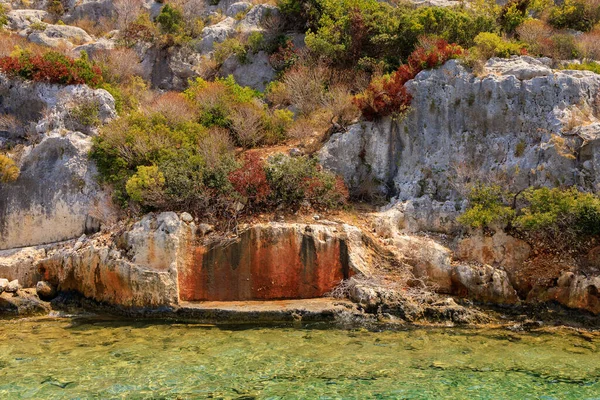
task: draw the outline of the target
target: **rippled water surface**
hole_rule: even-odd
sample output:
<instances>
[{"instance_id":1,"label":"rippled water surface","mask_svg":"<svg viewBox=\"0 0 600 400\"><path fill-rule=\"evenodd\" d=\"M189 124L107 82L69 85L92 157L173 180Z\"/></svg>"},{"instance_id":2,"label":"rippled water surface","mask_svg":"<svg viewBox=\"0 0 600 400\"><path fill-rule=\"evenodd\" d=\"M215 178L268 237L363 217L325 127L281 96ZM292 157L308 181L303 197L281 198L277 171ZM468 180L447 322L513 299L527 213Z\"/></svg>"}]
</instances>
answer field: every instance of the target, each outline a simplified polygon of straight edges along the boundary
<instances>
[{"instance_id":1,"label":"rippled water surface","mask_svg":"<svg viewBox=\"0 0 600 400\"><path fill-rule=\"evenodd\" d=\"M185 324L168 324L62 319L38 319L34 320L0 321L0 398L148 398L329 399L333 398L420 399L600 399L600 337L566 330L549 333L515 333L504 330L425 329L375 332L295 327L260 327L230 328Z\"/></svg>"}]
</instances>

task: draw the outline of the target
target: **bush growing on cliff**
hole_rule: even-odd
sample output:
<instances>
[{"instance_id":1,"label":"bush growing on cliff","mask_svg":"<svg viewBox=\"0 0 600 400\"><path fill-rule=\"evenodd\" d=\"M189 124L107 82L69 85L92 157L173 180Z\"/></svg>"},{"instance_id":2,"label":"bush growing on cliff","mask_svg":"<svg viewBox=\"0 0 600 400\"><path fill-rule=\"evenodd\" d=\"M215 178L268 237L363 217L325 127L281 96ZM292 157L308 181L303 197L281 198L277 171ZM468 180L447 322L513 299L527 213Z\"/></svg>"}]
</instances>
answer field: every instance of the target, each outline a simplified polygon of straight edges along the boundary
<instances>
[{"instance_id":1,"label":"bush growing on cliff","mask_svg":"<svg viewBox=\"0 0 600 400\"><path fill-rule=\"evenodd\" d=\"M184 27L183 13L178 9L170 4L166 4L166 5L162 7L160 14L156 17L156 21L159 25L161 30L163 33L174 34L180 33Z\"/></svg>"},{"instance_id":2,"label":"bush growing on cliff","mask_svg":"<svg viewBox=\"0 0 600 400\"><path fill-rule=\"evenodd\" d=\"M416 49L409 57L407 64L401 65L398 70L393 73L379 78L375 78L364 92L355 97L355 102L366 119L371 120L380 117L404 112L410 106L411 96L405 88L405 84L416 76L422 70L439 66L450 59L460 57L463 53L463 49L455 44L449 44L443 39L432 40L422 40L422 46Z\"/></svg>"},{"instance_id":3,"label":"bush growing on cliff","mask_svg":"<svg viewBox=\"0 0 600 400\"><path fill-rule=\"evenodd\" d=\"M479 184L473 188L469 197L469 206L463 215L458 218L459 223L472 228L503 228L507 227L519 235L529 237L540 244L563 247L571 245L590 237L600 235L600 197L594 194L580 191L573 187L567 189L557 188L530 188L524 191L517 196L504 191L499 186L487 186Z\"/></svg>"},{"instance_id":4,"label":"bush growing on cliff","mask_svg":"<svg viewBox=\"0 0 600 400\"><path fill-rule=\"evenodd\" d=\"M330 172L324 171L315 159L304 156L300 157L289 157L279 153L271 159L266 167L267 180L271 189L270 200L274 206L281 205L297 207L306 201L314 208L330 209L337 208L346 204L349 195L346 187L341 179Z\"/></svg>"},{"instance_id":5,"label":"bush growing on cliff","mask_svg":"<svg viewBox=\"0 0 600 400\"><path fill-rule=\"evenodd\" d=\"M593 26L600 21L600 4L595 0L565 0L562 4L551 9L548 21L552 26L558 29L570 29L587 32L592 29Z\"/></svg>"},{"instance_id":6,"label":"bush growing on cliff","mask_svg":"<svg viewBox=\"0 0 600 400\"><path fill-rule=\"evenodd\" d=\"M9 183L15 181L19 177L20 171L18 167L12 159L5 155L0 154L0 183Z\"/></svg>"},{"instance_id":7,"label":"bush growing on cliff","mask_svg":"<svg viewBox=\"0 0 600 400\"><path fill-rule=\"evenodd\" d=\"M551 236L566 231L571 231L581 236L591 236L600 234L600 198L593 194L579 191L574 187L566 190L555 188L551 189L547 188L534 189L530 188L521 194L525 204L513 223L516 228L525 231Z\"/></svg>"},{"instance_id":8,"label":"bush growing on cliff","mask_svg":"<svg viewBox=\"0 0 600 400\"><path fill-rule=\"evenodd\" d=\"M507 58L513 55L526 54L526 50L524 46L507 40L494 33L485 32L479 34L474 40L475 46L469 50L469 56L480 58L486 60L492 57L500 57Z\"/></svg>"},{"instance_id":9,"label":"bush growing on cliff","mask_svg":"<svg viewBox=\"0 0 600 400\"><path fill-rule=\"evenodd\" d=\"M458 218L458 222L472 228L481 228L504 227L511 222L514 216L514 211L508 204L509 194L496 185L487 186L479 184L471 188L469 196L469 208Z\"/></svg>"},{"instance_id":10,"label":"bush growing on cliff","mask_svg":"<svg viewBox=\"0 0 600 400\"><path fill-rule=\"evenodd\" d=\"M7 12L7 8L4 4L0 4L0 30L8 23Z\"/></svg>"},{"instance_id":11,"label":"bush growing on cliff","mask_svg":"<svg viewBox=\"0 0 600 400\"><path fill-rule=\"evenodd\" d=\"M86 84L92 87L96 87L102 83L102 75L99 67L91 63L83 53L81 57L77 59L72 58L55 51L48 51L40 55L24 50L15 55L7 56L0 58L0 70L8 75L30 80L49 83L68 84Z\"/></svg>"},{"instance_id":12,"label":"bush growing on cliff","mask_svg":"<svg viewBox=\"0 0 600 400\"><path fill-rule=\"evenodd\" d=\"M498 18L498 22L501 26L504 32L511 34L515 32L516 28L524 22L528 17L528 9L532 0L509 0L502 8Z\"/></svg>"},{"instance_id":13,"label":"bush growing on cliff","mask_svg":"<svg viewBox=\"0 0 600 400\"><path fill-rule=\"evenodd\" d=\"M286 139L288 130L292 120L292 112L285 110L271 110L262 102L260 93L248 87L242 87L236 83L232 76L226 78L218 78L213 83L199 78L191 82L185 93L196 107L199 114L198 121L205 126L210 127L214 126L228 129L235 143L242 147L249 148L269 144L273 144Z\"/></svg>"}]
</instances>

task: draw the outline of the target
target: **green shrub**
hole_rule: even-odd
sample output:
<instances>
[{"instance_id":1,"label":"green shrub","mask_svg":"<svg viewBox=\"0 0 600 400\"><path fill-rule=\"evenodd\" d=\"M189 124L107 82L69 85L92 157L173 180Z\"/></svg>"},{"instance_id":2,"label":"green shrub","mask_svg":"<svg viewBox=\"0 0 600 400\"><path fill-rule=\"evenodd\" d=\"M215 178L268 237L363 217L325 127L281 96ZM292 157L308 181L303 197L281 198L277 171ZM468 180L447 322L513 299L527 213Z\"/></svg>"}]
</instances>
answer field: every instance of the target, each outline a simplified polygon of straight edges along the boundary
<instances>
[{"instance_id":1,"label":"green shrub","mask_svg":"<svg viewBox=\"0 0 600 400\"><path fill-rule=\"evenodd\" d=\"M248 49L254 53L256 53L262 50L265 45L265 41L263 33L259 32L252 32L248 37L247 41L247 45Z\"/></svg>"},{"instance_id":2,"label":"green shrub","mask_svg":"<svg viewBox=\"0 0 600 400\"><path fill-rule=\"evenodd\" d=\"M146 205L159 205L164 194L165 177L157 166L138 166L137 171L132 177L127 180L126 185L126 191L131 200Z\"/></svg>"},{"instance_id":3,"label":"green shrub","mask_svg":"<svg viewBox=\"0 0 600 400\"><path fill-rule=\"evenodd\" d=\"M226 129L230 132L231 137L238 146L249 148L269 144L275 144L287 139L287 131L290 127L293 114L286 110L277 110L271 111L261 98L261 93L248 87L243 87L237 84L232 76L225 78L217 78L213 83L199 78L191 82L185 94L198 109L198 122L207 127L218 127Z\"/></svg>"},{"instance_id":4,"label":"green shrub","mask_svg":"<svg viewBox=\"0 0 600 400\"><path fill-rule=\"evenodd\" d=\"M480 32L497 30L495 16L481 13L469 9L463 8L392 6L386 2L379 2L375 0L296 0L283 2L283 11L291 13L301 13L299 19L306 18L309 29L306 36L306 46L319 56L341 66L354 66L362 59L369 59L378 62L384 62L388 70L397 67L415 48L420 37L426 35L434 35L467 48L473 45L473 38Z\"/></svg>"},{"instance_id":5,"label":"green shrub","mask_svg":"<svg viewBox=\"0 0 600 400\"><path fill-rule=\"evenodd\" d=\"M267 180L271 189L270 199L273 205L284 205L292 207L299 207L305 200L314 208L337 208L343 206L347 201L348 193L343 183L334 174L322 170L316 159L309 158L305 156L299 157L289 157L281 153L271 158L266 168Z\"/></svg>"},{"instance_id":6,"label":"green shrub","mask_svg":"<svg viewBox=\"0 0 600 400\"><path fill-rule=\"evenodd\" d=\"M506 40L494 33L488 32L483 32L474 37L475 46L470 49L470 55L486 60L492 57L498 57L507 58L513 55L523 54L523 45Z\"/></svg>"},{"instance_id":7,"label":"green shrub","mask_svg":"<svg viewBox=\"0 0 600 400\"><path fill-rule=\"evenodd\" d=\"M543 188L539 189L529 189L521 195L527 205L520 210L520 214L515 219L514 224L516 228L526 231L550 234L567 231L572 231L578 235L588 236L600 234L600 198L593 194L578 191L575 187L565 190L557 188Z\"/></svg>"},{"instance_id":8,"label":"green shrub","mask_svg":"<svg viewBox=\"0 0 600 400\"><path fill-rule=\"evenodd\" d=\"M479 184L472 187L469 196L469 206L465 212L458 218L458 222L466 226L473 228L491 228L501 226L503 229L507 224L511 222L514 216L514 210L509 206L507 201L510 195L504 191L497 185L487 186Z\"/></svg>"},{"instance_id":9,"label":"green shrub","mask_svg":"<svg viewBox=\"0 0 600 400\"><path fill-rule=\"evenodd\" d=\"M218 63L216 64L221 64L231 56L235 55L240 63L245 63L247 59L247 52L246 47L242 44L240 40L236 38L228 38L222 42L215 44L214 53L214 60Z\"/></svg>"},{"instance_id":10,"label":"green shrub","mask_svg":"<svg viewBox=\"0 0 600 400\"><path fill-rule=\"evenodd\" d=\"M551 9L548 21L552 26L558 29L572 29L586 32L592 29L594 25L600 21L600 6L596 1L590 0L565 0L562 4Z\"/></svg>"},{"instance_id":11,"label":"green shrub","mask_svg":"<svg viewBox=\"0 0 600 400\"><path fill-rule=\"evenodd\" d=\"M12 159L0 153L0 183L9 183L14 181L20 176L20 171L18 167Z\"/></svg>"},{"instance_id":12,"label":"green shrub","mask_svg":"<svg viewBox=\"0 0 600 400\"><path fill-rule=\"evenodd\" d=\"M552 43L551 52L551 57L558 59L571 59L579 57L579 51L576 40L573 35L566 33L556 33L551 38Z\"/></svg>"},{"instance_id":13,"label":"green shrub","mask_svg":"<svg viewBox=\"0 0 600 400\"><path fill-rule=\"evenodd\" d=\"M2 29L8 22L7 14L8 10L6 6L4 4L0 4L0 29Z\"/></svg>"},{"instance_id":14,"label":"green shrub","mask_svg":"<svg viewBox=\"0 0 600 400\"><path fill-rule=\"evenodd\" d=\"M34 22L28 27L31 29L35 31L39 31L41 32L46 30L47 26L47 24L42 22Z\"/></svg>"},{"instance_id":15,"label":"green shrub","mask_svg":"<svg viewBox=\"0 0 600 400\"><path fill-rule=\"evenodd\" d=\"M510 0L503 6L499 16L498 21L504 32L509 33L515 32L516 28L522 24L528 17L528 10L531 0Z\"/></svg>"},{"instance_id":16,"label":"green shrub","mask_svg":"<svg viewBox=\"0 0 600 400\"><path fill-rule=\"evenodd\" d=\"M161 10L160 14L156 17L156 21L159 25L162 32L169 34L177 34L182 32L184 28L185 24L182 12L178 9L170 4L166 4Z\"/></svg>"},{"instance_id":17,"label":"green shrub","mask_svg":"<svg viewBox=\"0 0 600 400\"><path fill-rule=\"evenodd\" d=\"M466 211L457 219L461 224L474 228L489 228L508 227L516 234L531 238L543 246L549 246L554 249L562 249L584 243L587 238L600 235L600 197L594 194L580 191L574 187L566 189L558 188L529 188L516 196L504 191L498 186L488 186L479 184L473 188L469 197L469 205Z\"/></svg>"},{"instance_id":18,"label":"green shrub","mask_svg":"<svg viewBox=\"0 0 600 400\"><path fill-rule=\"evenodd\" d=\"M88 127L95 127L99 126L101 122L99 116L100 115L99 104L95 101L84 100L70 110L69 111L69 116L72 120L81 125Z\"/></svg>"},{"instance_id":19,"label":"green shrub","mask_svg":"<svg viewBox=\"0 0 600 400\"><path fill-rule=\"evenodd\" d=\"M579 64L573 63L569 64L562 69L571 70L584 70L591 71L597 74L600 74L600 64L596 62L592 61L591 62L587 62Z\"/></svg>"}]
</instances>

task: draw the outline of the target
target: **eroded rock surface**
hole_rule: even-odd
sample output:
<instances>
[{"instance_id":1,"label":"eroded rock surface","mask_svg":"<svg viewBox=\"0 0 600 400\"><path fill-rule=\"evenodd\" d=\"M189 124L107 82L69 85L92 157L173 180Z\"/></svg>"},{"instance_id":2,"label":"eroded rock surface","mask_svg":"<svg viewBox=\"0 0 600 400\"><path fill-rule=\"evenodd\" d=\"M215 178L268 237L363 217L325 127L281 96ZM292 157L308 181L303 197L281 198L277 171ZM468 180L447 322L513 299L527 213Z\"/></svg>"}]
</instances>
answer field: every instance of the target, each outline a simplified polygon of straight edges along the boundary
<instances>
[{"instance_id":1,"label":"eroded rock surface","mask_svg":"<svg viewBox=\"0 0 600 400\"><path fill-rule=\"evenodd\" d=\"M29 83L7 79L0 75L0 113L9 115L24 129L16 131L0 131L0 144L20 143L25 146L16 158L21 171L19 178L14 183L0 183L0 250L56 242L73 238L97 230L100 222L98 218L104 206L104 196L95 179L95 166L87 159L91 144L90 134L95 134L94 128L81 126L71 115L71 110L83 101L97 104L99 121L105 122L116 116L113 98L105 90L93 90L85 86L65 86Z\"/></svg>"},{"instance_id":2,"label":"eroded rock surface","mask_svg":"<svg viewBox=\"0 0 600 400\"><path fill-rule=\"evenodd\" d=\"M193 301L255 300L290 299L320 297L331 290L341 281L356 273L366 273L367 265L358 256L364 253L359 230L346 224L333 227L320 225L282 224L273 224L255 225L241 234L239 238L220 244L196 247L193 260L179 274L180 295L182 300Z\"/></svg>"},{"instance_id":3,"label":"eroded rock surface","mask_svg":"<svg viewBox=\"0 0 600 400\"><path fill-rule=\"evenodd\" d=\"M404 202L426 196L437 202L457 201L464 197L462 190L467 180L506 181L517 191L529 186L580 185L596 191L600 188L600 166L597 162L596 143L600 139L595 107L596 95L600 86L600 75L585 71L553 71L541 61L528 57L515 57L508 60L491 59L486 65L486 73L476 77L453 59L438 69L424 71L406 85L413 96L411 110L404 119L397 121L388 118L373 122L364 122L349 127L348 131L334 135L319 154L323 165L341 174L354 192L358 192L368 183Z\"/></svg>"}]
</instances>

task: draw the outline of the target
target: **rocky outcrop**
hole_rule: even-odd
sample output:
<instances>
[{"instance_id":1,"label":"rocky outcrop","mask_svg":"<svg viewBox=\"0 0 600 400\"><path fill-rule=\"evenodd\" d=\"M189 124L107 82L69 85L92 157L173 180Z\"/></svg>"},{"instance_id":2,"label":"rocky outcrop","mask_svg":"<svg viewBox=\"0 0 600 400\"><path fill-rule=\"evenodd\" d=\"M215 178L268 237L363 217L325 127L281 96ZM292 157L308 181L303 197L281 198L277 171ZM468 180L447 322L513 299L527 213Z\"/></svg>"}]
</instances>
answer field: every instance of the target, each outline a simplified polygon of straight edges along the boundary
<instances>
[{"instance_id":1,"label":"rocky outcrop","mask_svg":"<svg viewBox=\"0 0 600 400\"><path fill-rule=\"evenodd\" d=\"M106 212L105 194L101 192L95 179L96 169L87 157L92 143L89 134L94 134L95 128L81 126L72 116L72 110L83 102L97 105L99 121L104 122L116 116L113 98L105 90L93 90L84 86L65 86L31 83L9 80L0 75L0 113L8 115L27 129L17 132L0 132L0 144L18 143L23 145L20 154L16 155L21 172L16 182L0 184L0 250L60 241L69 239L98 230L101 216Z\"/></svg>"},{"instance_id":2,"label":"rocky outcrop","mask_svg":"<svg viewBox=\"0 0 600 400\"><path fill-rule=\"evenodd\" d=\"M130 231L120 236L109 238L100 237L94 240L83 240L71 248L67 248L55 252L37 264L37 268L43 280L52 283L61 292L75 291L88 298L109 304L130 307L146 307L173 306L178 303L177 274L179 265L191 251L190 243L193 239L194 225L182 222L175 213L165 213L157 215L149 215L134 225Z\"/></svg>"},{"instance_id":3,"label":"rocky outcrop","mask_svg":"<svg viewBox=\"0 0 600 400\"><path fill-rule=\"evenodd\" d=\"M350 126L346 132L334 134L319 154L322 164L343 176L353 192L359 196L383 194L394 197L393 201L372 217L375 232L395 255L410 266L416 279L421 279L439 292L462 296L489 303L510 304L521 302L556 301L568 307L583 309L597 313L597 281L568 263L543 273L535 269L548 269L535 258L531 246L525 242L501 232L488 236L478 233L464 238L456 219L464 210L467 184L474 182L499 183L516 193L530 186L574 186L594 192L600 191L600 153L596 150L600 141L600 123L598 119L597 98L600 87L600 75L584 71L552 70L550 60L527 57L514 57L510 59L490 59L482 74L476 75L454 60L437 69L424 71L406 85L413 97L411 109L405 117L397 120L390 118Z\"/></svg>"},{"instance_id":4,"label":"rocky outcrop","mask_svg":"<svg viewBox=\"0 0 600 400\"><path fill-rule=\"evenodd\" d=\"M268 53L261 51L255 54L251 53L247 55L247 60L241 64L236 56L231 56L224 62L219 71L219 74L224 77L232 75L237 83L243 86L248 86L256 90L263 92L268 84L275 79L276 73L270 63Z\"/></svg>"},{"instance_id":5,"label":"rocky outcrop","mask_svg":"<svg viewBox=\"0 0 600 400\"><path fill-rule=\"evenodd\" d=\"M34 287L41 281L60 292L76 292L89 299L116 306L139 308L176 307L183 301L256 300L295 299L320 297L334 288L342 280L356 274L369 274L374 255L365 240L361 231L354 227L342 224L289 224L279 223L263 224L247 228L235 239L221 239L200 243L200 231L189 214L180 214L171 213L150 214L120 233L103 233L59 245L0 252L0 272L9 279L22 278L25 286Z\"/></svg>"},{"instance_id":6,"label":"rocky outcrop","mask_svg":"<svg viewBox=\"0 0 600 400\"><path fill-rule=\"evenodd\" d=\"M596 144L600 130L596 116L596 95L600 86L600 75L585 71L554 71L541 61L528 57L516 57L511 59L492 59L486 65L486 71L477 77L454 59L439 68L422 72L406 85L413 96L410 112L401 120L386 119L352 125L347 132L334 134L319 155L323 165L341 174L355 193L365 186L378 186L379 191L403 201L427 196L437 202L457 201L464 197L463 187L467 181L506 182L516 191L532 185L547 186L576 184L595 191L600 188L600 167L597 163Z\"/></svg>"},{"instance_id":7,"label":"rocky outcrop","mask_svg":"<svg viewBox=\"0 0 600 400\"><path fill-rule=\"evenodd\" d=\"M21 31L27 29L31 24L35 23L39 23L47 17L48 13L44 10L24 9L22 10L13 10L8 12L7 15L8 22L7 27L12 30Z\"/></svg>"},{"instance_id":8,"label":"rocky outcrop","mask_svg":"<svg viewBox=\"0 0 600 400\"><path fill-rule=\"evenodd\" d=\"M50 47L66 46L71 47L74 45L80 45L94 41L89 34L84 30L75 26L63 25L54 25L44 24L45 28L42 30L35 30L28 35L28 40L34 43Z\"/></svg>"}]
</instances>

